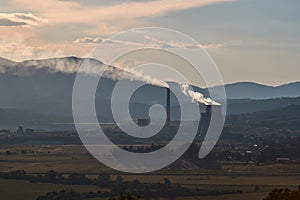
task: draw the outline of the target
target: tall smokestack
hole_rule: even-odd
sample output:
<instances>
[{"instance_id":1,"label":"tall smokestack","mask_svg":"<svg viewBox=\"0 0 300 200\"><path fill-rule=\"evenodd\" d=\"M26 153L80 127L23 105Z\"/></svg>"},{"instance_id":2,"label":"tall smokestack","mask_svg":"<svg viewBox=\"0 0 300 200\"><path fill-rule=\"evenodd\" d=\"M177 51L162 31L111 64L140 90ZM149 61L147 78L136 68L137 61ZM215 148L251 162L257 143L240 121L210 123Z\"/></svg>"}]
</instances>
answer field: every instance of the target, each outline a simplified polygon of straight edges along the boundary
<instances>
[{"instance_id":1,"label":"tall smokestack","mask_svg":"<svg viewBox=\"0 0 300 200\"><path fill-rule=\"evenodd\" d=\"M167 88L167 92L166 105L167 118L166 121L168 127L170 127L171 123L170 114L170 88Z\"/></svg>"}]
</instances>

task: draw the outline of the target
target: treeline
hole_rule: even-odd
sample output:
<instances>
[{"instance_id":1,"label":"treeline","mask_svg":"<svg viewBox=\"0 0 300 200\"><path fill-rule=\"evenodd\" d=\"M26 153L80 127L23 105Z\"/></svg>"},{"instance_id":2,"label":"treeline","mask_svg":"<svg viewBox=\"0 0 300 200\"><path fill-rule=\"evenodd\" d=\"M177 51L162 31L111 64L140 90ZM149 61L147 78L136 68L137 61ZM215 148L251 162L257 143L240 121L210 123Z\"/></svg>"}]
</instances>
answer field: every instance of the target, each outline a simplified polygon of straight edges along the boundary
<instances>
[{"instance_id":1,"label":"treeline","mask_svg":"<svg viewBox=\"0 0 300 200\"><path fill-rule=\"evenodd\" d=\"M18 171L6 172L0 172L0 178L8 179L25 180L32 182L44 182L58 184L64 184L85 185L95 185L101 187L105 187L107 188L112 187L116 184L110 179L110 175L106 173L103 173L99 174L97 178L89 178L87 177L83 174L73 173L67 176L65 176L61 173L54 171L47 171L47 172L43 174L31 175L27 174L24 170L16 170Z\"/></svg>"},{"instance_id":2,"label":"treeline","mask_svg":"<svg viewBox=\"0 0 300 200\"><path fill-rule=\"evenodd\" d=\"M10 179L25 180L33 182L44 182L56 184L88 185L94 185L100 188L104 188L109 190L106 192L100 192L79 193L72 191L64 191L53 193L49 193L38 200L59 199L55 196L67 196L65 195L77 196L81 198L112 197L117 195L120 193L125 193L129 191L134 195L143 194L143 199L147 200L148 199L158 198L175 199L175 197L190 197L194 196L217 195L230 194L243 193L240 191L235 191L205 190L188 188L184 187L179 184L174 184L167 178L165 178L163 183L143 183L138 180L128 181L124 181L123 176L117 176L115 180L112 180L109 174L105 173L99 174L97 178L88 178L83 174L79 174L75 173L65 176L63 174L53 171L49 171L44 174L34 175L27 175L24 170L20 170L12 172L0 172L0 178ZM68 198L71 199L77 199L75 198ZM63 199L69 199L67 198L60 198Z\"/></svg>"},{"instance_id":3,"label":"treeline","mask_svg":"<svg viewBox=\"0 0 300 200\"><path fill-rule=\"evenodd\" d=\"M94 192L86 192L82 193L70 190L71 191L67 191L64 190L57 192L49 192L46 194L38 197L36 200L78 200L96 198L108 198L112 196L112 193L110 192L100 192L102 191Z\"/></svg>"},{"instance_id":4,"label":"treeline","mask_svg":"<svg viewBox=\"0 0 300 200\"><path fill-rule=\"evenodd\" d=\"M282 189L275 189L271 192L269 193L267 197L262 200L300 200L300 186L299 184L298 190Z\"/></svg>"},{"instance_id":5,"label":"treeline","mask_svg":"<svg viewBox=\"0 0 300 200\"><path fill-rule=\"evenodd\" d=\"M87 193L81 193L73 191L67 191L63 190L59 192L50 192L45 195L38 197L37 200L78 200L94 198L105 198L110 197L109 200L139 200L141 199L140 196L134 196L130 193L127 193L125 196L122 192L118 197L113 197L109 196L110 194L106 192L99 192L95 193L91 192Z\"/></svg>"}]
</instances>

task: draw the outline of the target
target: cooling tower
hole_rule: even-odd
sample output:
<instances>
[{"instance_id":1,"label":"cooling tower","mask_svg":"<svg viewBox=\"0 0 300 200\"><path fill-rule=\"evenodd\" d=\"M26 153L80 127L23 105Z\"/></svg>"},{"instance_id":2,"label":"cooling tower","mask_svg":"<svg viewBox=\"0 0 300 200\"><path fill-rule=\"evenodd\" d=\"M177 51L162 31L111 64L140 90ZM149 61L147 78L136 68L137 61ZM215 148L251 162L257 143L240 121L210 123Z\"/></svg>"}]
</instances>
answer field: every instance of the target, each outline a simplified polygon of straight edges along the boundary
<instances>
[{"instance_id":1,"label":"cooling tower","mask_svg":"<svg viewBox=\"0 0 300 200\"><path fill-rule=\"evenodd\" d=\"M209 126L211 118L212 105L206 105L205 108L206 108L206 112L201 114L201 119L198 131L199 135L201 139L204 139L205 136Z\"/></svg>"}]
</instances>

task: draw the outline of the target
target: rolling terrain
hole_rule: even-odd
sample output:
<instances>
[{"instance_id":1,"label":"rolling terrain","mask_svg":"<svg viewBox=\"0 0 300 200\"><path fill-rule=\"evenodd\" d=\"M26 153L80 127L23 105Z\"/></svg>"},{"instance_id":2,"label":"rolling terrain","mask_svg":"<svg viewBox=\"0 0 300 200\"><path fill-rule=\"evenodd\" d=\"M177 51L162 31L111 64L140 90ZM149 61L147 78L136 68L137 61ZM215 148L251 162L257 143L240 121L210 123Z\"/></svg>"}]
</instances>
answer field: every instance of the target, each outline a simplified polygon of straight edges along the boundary
<instances>
[{"instance_id":1,"label":"rolling terrain","mask_svg":"<svg viewBox=\"0 0 300 200\"><path fill-rule=\"evenodd\" d=\"M54 58L42 60L32 60L21 62L16 62L0 58L0 128L13 128L20 124L34 128L53 129L64 129L64 126L53 126L53 124L65 124L73 122L72 115L72 91L76 73L84 59L75 57L66 57L62 58ZM292 83L276 87L267 86L254 83L242 82L225 85L228 99L227 115L266 111L274 109L283 108L290 105L300 105L300 83ZM96 109L102 121L112 121L112 115L110 109L110 100L113 89L117 79L121 77L130 77L135 81L141 81L139 78L119 68L104 65L102 62L95 60L89 60L100 68L108 67L108 72L100 81L96 95ZM165 88L147 84L138 90L131 100L130 105L130 112L134 118L147 118L149 106L157 103L165 106ZM174 110L178 110L178 105L175 96L171 95L171 105ZM207 95L207 89L193 86L194 90ZM179 85L175 83L168 83L177 87L180 89ZM173 111L172 117L178 117Z\"/></svg>"}]
</instances>

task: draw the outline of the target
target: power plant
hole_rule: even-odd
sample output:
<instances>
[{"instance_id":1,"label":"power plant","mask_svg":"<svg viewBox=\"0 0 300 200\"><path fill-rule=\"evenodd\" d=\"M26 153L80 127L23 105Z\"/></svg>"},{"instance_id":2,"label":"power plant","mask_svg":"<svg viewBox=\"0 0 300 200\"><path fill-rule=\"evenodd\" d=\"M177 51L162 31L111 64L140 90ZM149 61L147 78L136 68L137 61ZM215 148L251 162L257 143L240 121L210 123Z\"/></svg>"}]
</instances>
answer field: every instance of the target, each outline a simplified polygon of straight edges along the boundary
<instances>
[{"instance_id":1,"label":"power plant","mask_svg":"<svg viewBox=\"0 0 300 200\"><path fill-rule=\"evenodd\" d=\"M211 118L212 106L213 105L205 105L206 111L205 113L201 113L201 119L199 123L198 134L198 135L202 140L206 134L207 131L210 123Z\"/></svg>"},{"instance_id":2,"label":"power plant","mask_svg":"<svg viewBox=\"0 0 300 200\"><path fill-rule=\"evenodd\" d=\"M169 127L171 126L171 118L170 113L171 107L170 103L171 105L170 100L170 88L167 88L166 101L166 111L167 113L166 126Z\"/></svg>"},{"instance_id":3,"label":"power plant","mask_svg":"<svg viewBox=\"0 0 300 200\"><path fill-rule=\"evenodd\" d=\"M171 92L170 88L166 88L165 97L164 96L165 101L166 117L166 121L164 127L164 128L161 133L160 136L167 137L172 136L180 125L187 126L194 126L198 125L198 129L196 139L198 141L202 141L204 138L206 134L210 124L213 109L215 111L217 115L221 115L221 106L218 104L205 104L198 101L198 105L202 107L205 106L205 112L201 112L201 117L200 121L195 119L190 118L190 121L181 121L178 118L179 113L178 108L173 107L175 108L171 111ZM150 119L148 118L140 118L139 120L138 118L136 123L140 126L146 126L150 123Z\"/></svg>"},{"instance_id":4,"label":"power plant","mask_svg":"<svg viewBox=\"0 0 300 200\"><path fill-rule=\"evenodd\" d=\"M202 112L201 115L201 120L198 122L194 121L194 123L198 123L198 131L197 138L195 139L202 140L203 140L206 134L209 127L210 121L211 121L212 111L213 108L219 111L218 112L221 116L221 106L219 105L212 105L208 104L210 105L204 105L205 107L205 112ZM170 88L166 88L166 112L167 116L166 121L166 130L171 130L169 129L174 126L176 127L177 125L178 127L181 122L177 120L173 120L173 122L172 123L171 116L171 95Z\"/></svg>"}]
</instances>

